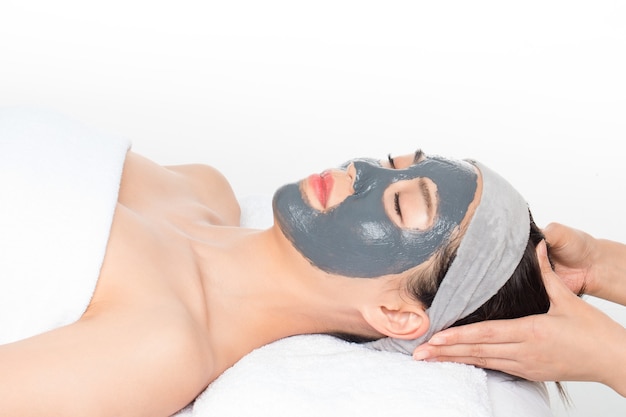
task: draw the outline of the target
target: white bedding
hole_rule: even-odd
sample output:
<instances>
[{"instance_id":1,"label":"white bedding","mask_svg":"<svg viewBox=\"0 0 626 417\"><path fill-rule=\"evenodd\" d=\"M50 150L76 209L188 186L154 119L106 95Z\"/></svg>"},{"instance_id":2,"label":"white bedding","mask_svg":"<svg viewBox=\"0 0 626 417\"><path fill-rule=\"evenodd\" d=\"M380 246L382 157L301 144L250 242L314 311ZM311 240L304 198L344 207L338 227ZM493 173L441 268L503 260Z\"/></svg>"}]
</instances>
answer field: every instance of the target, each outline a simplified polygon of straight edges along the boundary
<instances>
[{"instance_id":1,"label":"white bedding","mask_svg":"<svg viewBox=\"0 0 626 417\"><path fill-rule=\"evenodd\" d=\"M457 417L487 417L492 415L484 372L472 367L450 363L429 363L413 361L410 356L394 352L381 352L324 335L308 335L288 338L268 345L249 354L214 382L182 416L267 416L278 417L297 416L301 417L336 416L390 416L419 415Z\"/></svg>"}]
</instances>

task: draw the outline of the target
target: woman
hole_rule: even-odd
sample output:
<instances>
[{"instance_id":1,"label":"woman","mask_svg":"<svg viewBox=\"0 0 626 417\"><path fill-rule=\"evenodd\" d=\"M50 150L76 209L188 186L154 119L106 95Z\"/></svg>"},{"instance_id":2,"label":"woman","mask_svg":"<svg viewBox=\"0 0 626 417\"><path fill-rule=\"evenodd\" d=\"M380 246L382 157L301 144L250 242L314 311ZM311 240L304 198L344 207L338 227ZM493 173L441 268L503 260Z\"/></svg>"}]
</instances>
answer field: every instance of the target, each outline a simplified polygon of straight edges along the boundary
<instances>
[{"instance_id":1,"label":"woman","mask_svg":"<svg viewBox=\"0 0 626 417\"><path fill-rule=\"evenodd\" d=\"M410 351L421 339L458 321L523 315L546 311L548 304L533 250L541 236L531 220L524 200L504 181L483 165L428 156L419 152L382 161L359 159L278 189L274 197L275 226L263 231L239 228L240 208L226 179L212 167L193 165L163 167L129 150L125 157L106 250L88 306L75 322L0 346L0 407L5 415L35 416L44 415L130 415L169 416L192 401L208 384L251 350L286 336L309 333L329 333L376 341L374 347ZM510 292L518 302L511 310L508 298ZM541 300L534 304L525 303L527 296Z\"/></svg>"}]
</instances>

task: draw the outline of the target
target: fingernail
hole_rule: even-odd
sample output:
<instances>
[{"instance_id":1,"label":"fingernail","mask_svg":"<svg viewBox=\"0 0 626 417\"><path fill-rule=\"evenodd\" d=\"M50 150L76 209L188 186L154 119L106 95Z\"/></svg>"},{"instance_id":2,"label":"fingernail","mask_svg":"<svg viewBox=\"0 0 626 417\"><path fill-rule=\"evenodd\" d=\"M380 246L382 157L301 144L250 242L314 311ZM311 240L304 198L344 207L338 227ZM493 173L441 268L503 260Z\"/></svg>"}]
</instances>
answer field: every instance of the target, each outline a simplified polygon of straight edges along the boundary
<instances>
[{"instance_id":1,"label":"fingernail","mask_svg":"<svg viewBox=\"0 0 626 417\"><path fill-rule=\"evenodd\" d=\"M421 350L413 353L413 358L416 360L423 360L427 359L430 355L428 351L426 350Z\"/></svg>"}]
</instances>

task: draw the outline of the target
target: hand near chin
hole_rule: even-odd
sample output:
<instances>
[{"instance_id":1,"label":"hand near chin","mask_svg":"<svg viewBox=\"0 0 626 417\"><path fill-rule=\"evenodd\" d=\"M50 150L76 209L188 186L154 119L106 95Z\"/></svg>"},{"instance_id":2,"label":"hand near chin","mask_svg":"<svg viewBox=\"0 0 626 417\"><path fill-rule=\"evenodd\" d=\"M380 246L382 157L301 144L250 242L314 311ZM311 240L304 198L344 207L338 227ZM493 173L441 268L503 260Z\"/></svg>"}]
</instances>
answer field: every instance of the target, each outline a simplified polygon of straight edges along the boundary
<instances>
[{"instance_id":1,"label":"hand near chin","mask_svg":"<svg viewBox=\"0 0 626 417\"><path fill-rule=\"evenodd\" d=\"M616 367L625 368L623 349L626 344L626 330L619 324L572 293L550 267L546 253L545 242L541 242L537 249L545 285L551 301L551 306L548 313L510 320L487 321L448 329L433 336L430 341L416 348L413 356L417 359L459 362L502 371L534 381L567 381L578 380L602 382L619 391L622 395L626 394L626 389L617 386L623 384L624 375L616 375Z\"/></svg>"}]
</instances>

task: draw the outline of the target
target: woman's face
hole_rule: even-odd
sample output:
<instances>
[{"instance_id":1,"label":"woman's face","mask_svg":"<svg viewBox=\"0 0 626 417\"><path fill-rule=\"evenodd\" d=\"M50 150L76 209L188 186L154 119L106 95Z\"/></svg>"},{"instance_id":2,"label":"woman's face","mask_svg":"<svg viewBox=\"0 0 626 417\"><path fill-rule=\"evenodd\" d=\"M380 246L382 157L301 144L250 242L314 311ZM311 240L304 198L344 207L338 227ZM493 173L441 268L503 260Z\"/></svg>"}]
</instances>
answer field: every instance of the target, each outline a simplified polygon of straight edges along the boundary
<instances>
[{"instance_id":1,"label":"woman's face","mask_svg":"<svg viewBox=\"0 0 626 417\"><path fill-rule=\"evenodd\" d=\"M367 278L401 273L425 262L440 248L447 243L451 233L466 217L470 205L476 197L478 175L475 168L467 162L436 157L427 157L420 151L382 161L370 159L357 159L349 161L339 168L312 175L298 183L286 184L275 193L273 202L276 220L282 231L298 251L317 267L327 272L346 276Z\"/></svg>"}]
</instances>

